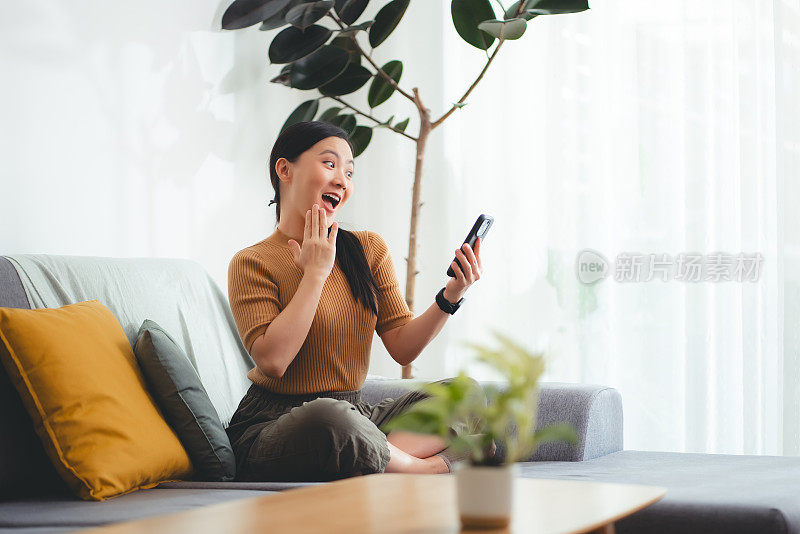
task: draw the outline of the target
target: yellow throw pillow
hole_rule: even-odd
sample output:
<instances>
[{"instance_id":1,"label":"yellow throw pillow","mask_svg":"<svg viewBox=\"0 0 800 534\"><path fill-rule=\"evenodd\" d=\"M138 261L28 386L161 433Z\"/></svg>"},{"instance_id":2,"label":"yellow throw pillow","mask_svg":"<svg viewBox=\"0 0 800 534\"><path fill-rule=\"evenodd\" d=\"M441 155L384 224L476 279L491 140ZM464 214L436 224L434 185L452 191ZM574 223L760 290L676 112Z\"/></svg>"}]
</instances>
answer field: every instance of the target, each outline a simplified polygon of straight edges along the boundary
<instances>
[{"instance_id":1,"label":"yellow throw pillow","mask_svg":"<svg viewBox=\"0 0 800 534\"><path fill-rule=\"evenodd\" d=\"M165 421L149 393L129 342L116 316L96 299L56 308L22 309L0 307L0 358L34 422L35 429L58 472L75 493L83 499L100 501L137 490L154 487L161 481L188 479L193 473L191 461L175 433Z\"/></svg>"}]
</instances>

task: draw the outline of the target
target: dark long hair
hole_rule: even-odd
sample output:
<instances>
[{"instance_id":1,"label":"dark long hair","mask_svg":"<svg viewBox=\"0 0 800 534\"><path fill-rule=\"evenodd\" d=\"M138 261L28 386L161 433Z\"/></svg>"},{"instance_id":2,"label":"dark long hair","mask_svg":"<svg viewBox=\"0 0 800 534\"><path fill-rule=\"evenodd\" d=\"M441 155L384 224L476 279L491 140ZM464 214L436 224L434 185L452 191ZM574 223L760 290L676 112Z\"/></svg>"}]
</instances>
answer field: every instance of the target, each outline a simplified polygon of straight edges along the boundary
<instances>
[{"instance_id":1,"label":"dark long hair","mask_svg":"<svg viewBox=\"0 0 800 534\"><path fill-rule=\"evenodd\" d=\"M271 151L269 168L270 178L275 194L276 211L277 221L280 222L280 181L276 171L276 161L282 157L294 163L300 155L321 140L333 136L340 137L348 143L353 154L355 151L349 136L344 130L333 124L321 121L306 121L290 125L278 136ZM352 294L363 306L377 315L377 284L371 271L362 246L358 238L351 232L339 227L336 242L336 259L348 282ZM329 236L332 227L328 227Z\"/></svg>"}]
</instances>

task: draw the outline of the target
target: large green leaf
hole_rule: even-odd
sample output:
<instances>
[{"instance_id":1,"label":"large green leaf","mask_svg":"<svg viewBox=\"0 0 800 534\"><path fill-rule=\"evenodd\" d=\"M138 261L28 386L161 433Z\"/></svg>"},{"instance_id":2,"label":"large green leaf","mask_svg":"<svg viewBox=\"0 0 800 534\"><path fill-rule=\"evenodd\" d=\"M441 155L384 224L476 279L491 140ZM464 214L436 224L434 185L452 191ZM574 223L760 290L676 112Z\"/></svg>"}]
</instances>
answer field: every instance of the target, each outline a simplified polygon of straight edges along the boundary
<instances>
[{"instance_id":1,"label":"large green leaf","mask_svg":"<svg viewBox=\"0 0 800 534\"><path fill-rule=\"evenodd\" d=\"M359 125L356 128L354 133L350 137L354 147L354 152L353 157L356 158L365 150L371 141L372 133L372 128Z\"/></svg>"},{"instance_id":2,"label":"large green leaf","mask_svg":"<svg viewBox=\"0 0 800 534\"><path fill-rule=\"evenodd\" d=\"M318 108L318 99L311 99L313 100L308 100L300 104L290 115L286 120L281 129L280 132L282 132L289 126L296 123L313 120Z\"/></svg>"},{"instance_id":3,"label":"large green leaf","mask_svg":"<svg viewBox=\"0 0 800 534\"><path fill-rule=\"evenodd\" d=\"M345 114L341 115L338 115L329 121L335 125L341 128L351 136L353 135L356 129L356 119L354 114Z\"/></svg>"},{"instance_id":4,"label":"large green leaf","mask_svg":"<svg viewBox=\"0 0 800 534\"><path fill-rule=\"evenodd\" d=\"M372 73L367 69L360 65L350 63L341 75L330 82L320 87L318 91L327 96L338 96L348 94L354 92L360 88L372 77Z\"/></svg>"},{"instance_id":5,"label":"large green leaf","mask_svg":"<svg viewBox=\"0 0 800 534\"><path fill-rule=\"evenodd\" d=\"M320 1L306 2L293 7L285 14L285 21L302 30L310 26L326 15L334 4L334 0L318 0Z\"/></svg>"},{"instance_id":6,"label":"large green leaf","mask_svg":"<svg viewBox=\"0 0 800 534\"><path fill-rule=\"evenodd\" d=\"M324 45L313 53L300 59L293 63L290 73L290 86L302 90L314 89L329 82L341 74L346 68L348 64L348 53L340 48L329 45Z\"/></svg>"},{"instance_id":7,"label":"large green leaf","mask_svg":"<svg viewBox=\"0 0 800 534\"><path fill-rule=\"evenodd\" d=\"M490 20L481 22L478 26L478 28L488 33L494 37L506 40L512 40L519 39L525 32L527 25L525 18L520 17L508 20Z\"/></svg>"},{"instance_id":8,"label":"large green leaf","mask_svg":"<svg viewBox=\"0 0 800 534\"><path fill-rule=\"evenodd\" d=\"M494 37L484 32L477 27L483 21L495 19L495 15L489 0L452 0L451 5L451 13L454 26L459 35L469 44L483 50L487 50L491 46L494 41Z\"/></svg>"},{"instance_id":9,"label":"large green leaf","mask_svg":"<svg viewBox=\"0 0 800 534\"><path fill-rule=\"evenodd\" d=\"M525 8L528 13L540 15L550 15L574 13L584 11L589 9L588 0L533 0L528 3Z\"/></svg>"},{"instance_id":10,"label":"large green leaf","mask_svg":"<svg viewBox=\"0 0 800 534\"><path fill-rule=\"evenodd\" d=\"M387 38L397 26L402 18L409 4L409 0L393 0L381 8L375 17L375 22L370 29L369 34L369 42L371 47L375 48Z\"/></svg>"},{"instance_id":11,"label":"large green leaf","mask_svg":"<svg viewBox=\"0 0 800 534\"><path fill-rule=\"evenodd\" d=\"M349 54L350 63L361 64L361 55L352 39L344 36L336 36L329 44L347 51Z\"/></svg>"},{"instance_id":12,"label":"large green leaf","mask_svg":"<svg viewBox=\"0 0 800 534\"><path fill-rule=\"evenodd\" d=\"M364 11L368 3L368 0L335 0L335 9L340 18L345 25L352 25Z\"/></svg>"},{"instance_id":13,"label":"large green leaf","mask_svg":"<svg viewBox=\"0 0 800 534\"><path fill-rule=\"evenodd\" d=\"M373 108L387 100L393 93L395 88L379 74L374 77L369 89L368 96L369 107ZM401 77L403 68L402 62L398 60L392 60L383 65L381 69L392 79L398 84Z\"/></svg>"},{"instance_id":14,"label":"large green leaf","mask_svg":"<svg viewBox=\"0 0 800 534\"><path fill-rule=\"evenodd\" d=\"M268 55L272 63L290 63L306 56L323 46L333 31L320 25L313 25L304 30L301 30L293 26L288 27L276 35L269 46Z\"/></svg>"},{"instance_id":15,"label":"large green leaf","mask_svg":"<svg viewBox=\"0 0 800 534\"><path fill-rule=\"evenodd\" d=\"M290 0L236 0L229 5L223 15L221 23L222 29L231 30L248 27L271 17L279 12L292 1Z\"/></svg>"},{"instance_id":16,"label":"large green leaf","mask_svg":"<svg viewBox=\"0 0 800 534\"><path fill-rule=\"evenodd\" d=\"M331 107L322 113L317 120L327 122L329 122L344 108L340 107Z\"/></svg>"}]
</instances>

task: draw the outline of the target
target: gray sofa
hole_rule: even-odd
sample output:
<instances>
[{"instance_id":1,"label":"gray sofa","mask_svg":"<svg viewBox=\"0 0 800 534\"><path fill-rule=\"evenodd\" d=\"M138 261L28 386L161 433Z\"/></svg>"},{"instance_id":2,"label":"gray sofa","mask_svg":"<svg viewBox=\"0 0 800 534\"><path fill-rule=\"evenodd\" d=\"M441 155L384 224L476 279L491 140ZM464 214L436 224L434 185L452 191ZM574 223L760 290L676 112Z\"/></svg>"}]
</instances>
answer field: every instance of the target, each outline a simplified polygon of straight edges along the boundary
<instances>
[{"instance_id":1,"label":"gray sofa","mask_svg":"<svg viewBox=\"0 0 800 534\"><path fill-rule=\"evenodd\" d=\"M695 454L623 450L622 401L618 390L600 385L547 382L541 383L537 428L556 422L570 422L580 435L578 447L556 442L542 444L532 457L520 465L521 476L650 484L669 488L662 500L616 523L617 532L796 533L800 524L800 458L780 457ZM182 331L184 345L225 425L248 384L243 375L252 363L240 341L225 298L201 266L189 260L136 258L132 259L44 255L0 256L0 306L22 308L52 307L97 298L116 314L128 335L133 335L145 317ZM247 498L325 482L283 483L259 482L171 482L100 502L82 501L70 493L52 467L12 384L0 365L0 532L61 532L178 511L229 500ZM420 382L371 376L365 382L362 397L372 403L402 394L410 384ZM187 340L209 329L209 323L221 328L213 336L226 341L208 354ZM107 282L113 275L125 279L125 284ZM206 380L205 376L230 376L229 380ZM497 454L506 454L501 443Z\"/></svg>"}]
</instances>

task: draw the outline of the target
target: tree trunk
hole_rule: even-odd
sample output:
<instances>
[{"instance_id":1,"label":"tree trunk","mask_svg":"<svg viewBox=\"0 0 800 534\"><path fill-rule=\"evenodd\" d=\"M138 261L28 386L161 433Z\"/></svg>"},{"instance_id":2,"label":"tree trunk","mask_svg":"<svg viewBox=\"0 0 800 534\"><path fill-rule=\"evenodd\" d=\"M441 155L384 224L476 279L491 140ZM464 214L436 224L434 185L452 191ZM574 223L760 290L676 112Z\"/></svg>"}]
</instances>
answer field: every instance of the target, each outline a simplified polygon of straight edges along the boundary
<instances>
[{"instance_id":1,"label":"tree trunk","mask_svg":"<svg viewBox=\"0 0 800 534\"><path fill-rule=\"evenodd\" d=\"M421 124L416 144L416 159L412 198L409 246L407 258L406 287L405 296L408 307L413 313L414 303L415 279L419 271L416 268L417 242L419 215L421 191L421 182L423 170L424 155L427 139L432 129L430 118L430 110L424 107L416 86L413 90L417 107L419 112ZM412 373L412 364L402 366L402 378L415 378Z\"/></svg>"}]
</instances>

